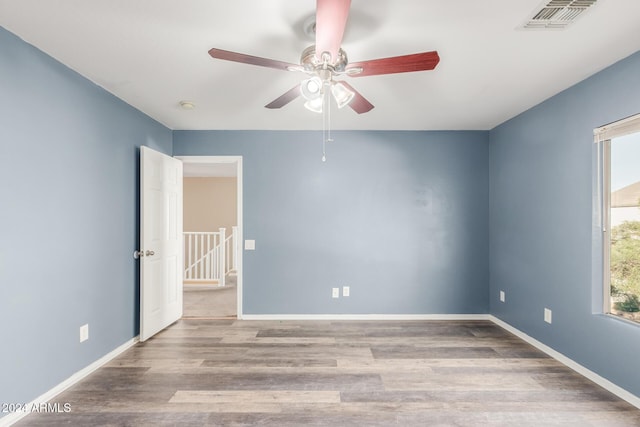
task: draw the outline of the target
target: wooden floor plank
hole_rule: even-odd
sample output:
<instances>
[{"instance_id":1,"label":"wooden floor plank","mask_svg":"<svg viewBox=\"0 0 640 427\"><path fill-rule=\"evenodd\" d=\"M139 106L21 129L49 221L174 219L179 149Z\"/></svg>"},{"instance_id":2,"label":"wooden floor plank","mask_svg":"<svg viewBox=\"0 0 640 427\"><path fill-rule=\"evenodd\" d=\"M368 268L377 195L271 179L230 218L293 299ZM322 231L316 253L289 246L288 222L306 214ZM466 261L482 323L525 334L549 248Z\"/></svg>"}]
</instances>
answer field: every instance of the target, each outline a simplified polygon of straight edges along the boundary
<instances>
[{"instance_id":1,"label":"wooden floor plank","mask_svg":"<svg viewBox=\"0 0 640 427\"><path fill-rule=\"evenodd\" d=\"M19 422L17 426L279 426L479 426L640 426L640 411L489 321L258 321L193 319L180 321L146 342L136 345L54 399L51 403L70 404L69 413L32 413Z\"/></svg>"},{"instance_id":2,"label":"wooden floor plank","mask_svg":"<svg viewBox=\"0 0 640 427\"><path fill-rule=\"evenodd\" d=\"M340 403L340 393L335 391L271 391L257 390L235 391L224 390L220 391L187 391L179 390L170 398L169 403L235 403L244 401L264 403Z\"/></svg>"}]
</instances>

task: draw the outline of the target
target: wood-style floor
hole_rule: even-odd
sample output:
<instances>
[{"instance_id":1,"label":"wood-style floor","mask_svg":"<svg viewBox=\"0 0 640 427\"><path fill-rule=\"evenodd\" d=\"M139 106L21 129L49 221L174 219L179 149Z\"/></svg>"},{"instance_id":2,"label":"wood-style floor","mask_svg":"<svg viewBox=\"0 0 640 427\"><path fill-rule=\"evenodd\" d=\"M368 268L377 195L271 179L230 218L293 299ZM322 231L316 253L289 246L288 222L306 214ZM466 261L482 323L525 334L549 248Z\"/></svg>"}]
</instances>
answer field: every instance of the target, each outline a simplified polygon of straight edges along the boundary
<instances>
[{"instance_id":1,"label":"wood-style floor","mask_svg":"<svg viewBox=\"0 0 640 427\"><path fill-rule=\"evenodd\" d=\"M16 425L22 426L279 426L514 426L640 426L640 411L514 336L488 321L283 321L181 320L151 340L135 346L56 398L54 402L70 404L71 413L30 414Z\"/></svg>"},{"instance_id":2,"label":"wood-style floor","mask_svg":"<svg viewBox=\"0 0 640 427\"><path fill-rule=\"evenodd\" d=\"M183 318L235 318L237 314L237 290L235 280L229 280L230 283L224 287L220 287L192 285L185 285L183 295Z\"/></svg>"}]
</instances>

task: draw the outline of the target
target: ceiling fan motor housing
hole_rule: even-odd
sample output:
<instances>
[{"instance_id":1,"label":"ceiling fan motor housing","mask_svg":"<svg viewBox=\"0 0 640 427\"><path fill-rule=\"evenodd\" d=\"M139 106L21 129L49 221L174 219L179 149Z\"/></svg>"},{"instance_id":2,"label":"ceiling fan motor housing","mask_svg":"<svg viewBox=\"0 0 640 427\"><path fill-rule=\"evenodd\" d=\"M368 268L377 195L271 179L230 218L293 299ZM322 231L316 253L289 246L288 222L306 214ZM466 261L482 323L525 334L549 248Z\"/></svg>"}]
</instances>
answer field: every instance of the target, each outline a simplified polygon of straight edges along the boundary
<instances>
[{"instance_id":1,"label":"ceiling fan motor housing","mask_svg":"<svg viewBox=\"0 0 640 427\"><path fill-rule=\"evenodd\" d=\"M318 56L316 53L316 46L312 45L303 50L300 60L301 63L307 71L311 72L319 70L323 68L325 64L322 59L322 55ZM335 62L327 64L327 68L334 72L343 73L348 63L348 59L346 53L343 49L339 49L338 57Z\"/></svg>"}]
</instances>

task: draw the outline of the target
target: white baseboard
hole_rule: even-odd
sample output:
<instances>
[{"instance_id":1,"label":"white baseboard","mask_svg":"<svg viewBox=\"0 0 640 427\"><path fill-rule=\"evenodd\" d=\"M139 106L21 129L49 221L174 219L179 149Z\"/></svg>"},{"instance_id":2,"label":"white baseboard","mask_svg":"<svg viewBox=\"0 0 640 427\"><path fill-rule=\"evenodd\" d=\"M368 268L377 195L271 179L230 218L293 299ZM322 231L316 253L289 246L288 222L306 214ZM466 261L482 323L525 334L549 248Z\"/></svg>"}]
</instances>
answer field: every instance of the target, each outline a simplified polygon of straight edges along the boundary
<instances>
[{"instance_id":1,"label":"white baseboard","mask_svg":"<svg viewBox=\"0 0 640 427\"><path fill-rule=\"evenodd\" d=\"M45 403L52 399L70 387L74 385L134 345L139 341L139 337L134 337L112 351L71 376L59 384L27 404L25 408L37 407L40 403ZM18 421L29 414L29 412L14 412L0 419L0 427L7 427Z\"/></svg>"},{"instance_id":2,"label":"white baseboard","mask_svg":"<svg viewBox=\"0 0 640 427\"><path fill-rule=\"evenodd\" d=\"M537 348L556 360L607 390L636 407L640 409L640 398L599 375L569 358L505 322L490 314L489 320Z\"/></svg>"},{"instance_id":3,"label":"white baseboard","mask_svg":"<svg viewBox=\"0 0 640 427\"><path fill-rule=\"evenodd\" d=\"M388 320L491 320L489 314L273 314L242 314L242 320L336 320L379 320L383 321Z\"/></svg>"}]
</instances>

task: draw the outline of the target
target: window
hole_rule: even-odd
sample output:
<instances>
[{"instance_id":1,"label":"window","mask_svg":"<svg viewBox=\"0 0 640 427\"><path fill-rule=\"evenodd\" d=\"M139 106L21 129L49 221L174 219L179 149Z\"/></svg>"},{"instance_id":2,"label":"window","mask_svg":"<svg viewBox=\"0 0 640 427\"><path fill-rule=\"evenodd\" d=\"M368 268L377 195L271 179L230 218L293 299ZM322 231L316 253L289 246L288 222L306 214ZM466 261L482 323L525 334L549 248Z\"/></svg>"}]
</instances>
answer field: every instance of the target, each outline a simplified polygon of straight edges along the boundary
<instances>
[{"instance_id":1,"label":"window","mask_svg":"<svg viewBox=\"0 0 640 427\"><path fill-rule=\"evenodd\" d=\"M604 263L604 312L640 323L640 114L595 130L596 142L601 143L603 169L603 223L604 237L603 241Z\"/></svg>"}]
</instances>

